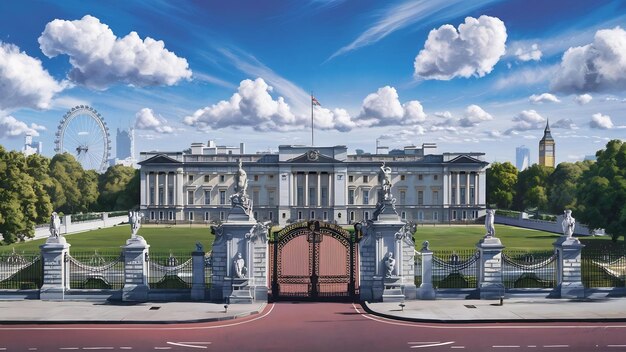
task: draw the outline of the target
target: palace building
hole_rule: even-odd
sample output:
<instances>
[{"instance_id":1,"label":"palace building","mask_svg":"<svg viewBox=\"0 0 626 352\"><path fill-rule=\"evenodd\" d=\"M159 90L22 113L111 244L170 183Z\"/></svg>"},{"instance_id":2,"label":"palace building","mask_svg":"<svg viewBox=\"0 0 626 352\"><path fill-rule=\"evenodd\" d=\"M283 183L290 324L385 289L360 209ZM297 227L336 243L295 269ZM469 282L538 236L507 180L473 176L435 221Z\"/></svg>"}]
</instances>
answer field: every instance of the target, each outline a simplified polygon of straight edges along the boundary
<instances>
[{"instance_id":1,"label":"palace building","mask_svg":"<svg viewBox=\"0 0 626 352\"><path fill-rule=\"evenodd\" d=\"M277 153L245 153L243 143L238 147L221 147L210 141L208 145L194 142L188 152L140 152L141 201L140 207L146 222L190 222L199 224L225 221L231 208L230 196L235 193L235 179L240 159L248 181L247 192L252 202L254 217L260 221L269 221L283 225L301 220L314 219L341 224L348 224L372 218L377 203L380 186L379 175L383 164L391 169L391 192L395 200L395 209L402 219L419 223L440 223L472 221L484 215L486 207L485 171L488 163L484 161L484 153L450 153L434 154L436 145L424 144L420 147L410 146L384 154L364 154L350 155L346 146L322 146L280 145Z\"/></svg>"}]
</instances>

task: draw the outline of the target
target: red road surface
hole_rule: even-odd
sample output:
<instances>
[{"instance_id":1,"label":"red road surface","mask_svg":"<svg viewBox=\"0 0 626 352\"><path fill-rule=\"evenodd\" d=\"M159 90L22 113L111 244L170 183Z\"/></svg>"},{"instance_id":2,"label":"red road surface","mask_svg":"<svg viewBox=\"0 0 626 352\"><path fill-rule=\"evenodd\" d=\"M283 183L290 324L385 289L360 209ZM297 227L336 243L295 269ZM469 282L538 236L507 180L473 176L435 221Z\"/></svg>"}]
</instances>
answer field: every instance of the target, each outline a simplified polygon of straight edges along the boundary
<instances>
[{"instance_id":1,"label":"red road surface","mask_svg":"<svg viewBox=\"0 0 626 352\"><path fill-rule=\"evenodd\" d=\"M468 324L458 325L411 323L389 320L366 314L359 306L348 303L279 303L268 305L263 313L242 319L220 322L194 324L154 325L0 325L0 351L238 351L458 351L626 351L626 323L556 323L514 324Z\"/></svg>"}]
</instances>

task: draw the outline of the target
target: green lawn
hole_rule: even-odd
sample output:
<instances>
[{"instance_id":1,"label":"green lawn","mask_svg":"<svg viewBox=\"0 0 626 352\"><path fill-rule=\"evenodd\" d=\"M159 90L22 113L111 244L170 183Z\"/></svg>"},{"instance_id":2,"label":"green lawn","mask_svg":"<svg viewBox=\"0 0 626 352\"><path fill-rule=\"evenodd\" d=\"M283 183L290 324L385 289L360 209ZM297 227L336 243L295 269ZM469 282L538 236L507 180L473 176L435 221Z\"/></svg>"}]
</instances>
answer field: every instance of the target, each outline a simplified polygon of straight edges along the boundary
<instances>
[{"instance_id":1,"label":"green lawn","mask_svg":"<svg viewBox=\"0 0 626 352\"><path fill-rule=\"evenodd\" d=\"M211 248L214 237L207 226L168 226L143 226L139 233L149 243L151 252L173 252L178 253L195 250L195 242L202 242L207 253ZM484 236L485 230L483 225L452 226L444 225L427 225L418 227L415 236L416 242L416 248L421 248L422 241L429 240L431 250L452 250L473 249L478 241ZM129 225L122 225L110 228L102 229L66 236L67 241L71 244L70 250L74 252L117 252L130 236ZM531 230L502 225L496 225L496 234L506 248L521 250L548 250L553 248L552 243L557 239L559 235L541 231ZM588 248L611 247L624 246L624 241L620 240L617 244L612 243L609 237L588 237L580 239ZM45 239L0 247L0 252L10 251L14 248L19 252L39 252L39 246L44 243Z\"/></svg>"}]
</instances>

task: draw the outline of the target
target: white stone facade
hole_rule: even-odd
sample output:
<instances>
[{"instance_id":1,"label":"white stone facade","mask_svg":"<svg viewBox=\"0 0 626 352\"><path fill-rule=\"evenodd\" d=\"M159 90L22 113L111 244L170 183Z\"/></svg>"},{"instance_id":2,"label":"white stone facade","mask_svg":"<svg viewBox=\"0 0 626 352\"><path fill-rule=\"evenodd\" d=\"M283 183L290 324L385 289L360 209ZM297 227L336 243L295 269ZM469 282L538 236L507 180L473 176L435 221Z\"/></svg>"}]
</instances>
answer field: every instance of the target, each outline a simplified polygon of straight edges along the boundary
<instances>
[{"instance_id":1,"label":"white stone facade","mask_svg":"<svg viewBox=\"0 0 626 352\"><path fill-rule=\"evenodd\" d=\"M378 173L383 162L391 168L392 193L396 200L396 208L401 219L421 223L439 223L471 221L485 214L485 170L488 164L484 159L484 153L449 153L424 155L424 148L409 147L395 153L349 155L346 146L319 147L301 146L279 146L278 153L244 154L242 148L210 148L194 143L190 153L176 152L142 152L140 157L141 175L141 209L147 222L189 222L201 224L225 221L231 207L229 196L234 193L235 176L240 158L248 177L248 194L253 203L254 217L260 221L269 221L283 225L300 220L316 219L339 224L348 224L371 219L376 206L379 187Z\"/></svg>"}]
</instances>

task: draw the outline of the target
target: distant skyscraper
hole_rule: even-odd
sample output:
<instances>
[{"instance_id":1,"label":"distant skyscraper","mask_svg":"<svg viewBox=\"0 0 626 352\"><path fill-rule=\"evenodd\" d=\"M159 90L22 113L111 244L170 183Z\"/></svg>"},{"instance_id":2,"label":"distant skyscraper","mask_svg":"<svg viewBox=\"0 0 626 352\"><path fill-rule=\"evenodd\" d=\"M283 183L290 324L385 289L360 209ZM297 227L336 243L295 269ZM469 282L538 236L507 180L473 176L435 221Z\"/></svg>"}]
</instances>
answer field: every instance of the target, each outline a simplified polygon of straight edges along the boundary
<instances>
[{"instance_id":1,"label":"distant skyscraper","mask_svg":"<svg viewBox=\"0 0 626 352\"><path fill-rule=\"evenodd\" d=\"M546 125L543 138L539 141L539 164L545 166L555 168L555 142L552 136L550 131L549 122L547 122Z\"/></svg>"},{"instance_id":2,"label":"distant skyscraper","mask_svg":"<svg viewBox=\"0 0 626 352\"><path fill-rule=\"evenodd\" d=\"M33 142L31 134L26 134L25 137L25 141L24 145L21 152L27 156L35 154L42 154L42 142Z\"/></svg>"},{"instance_id":3,"label":"distant skyscraper","mask_svg":"<svg viewBox=\"0 0 626 352\"><path fill-rule=\"evenodd\" d=\"M524 170L530 166L530 151L526 146L522 145L522 146L516 148L516 167L519 171L523 171Z\"/></svg>"},{"instance_id":4,"label":"distant skyscraper","mask_svg":"<svg viewBox=\"0 0 626 352\"><path fill-rule=\"evenodd\" d=\"M124 130L120 130L118 127L116 138L116 159L121 159L119 160L130 158L132 157L132 146L133 142L132 129L130 131Z\"/></svg>"}]
</instances>

